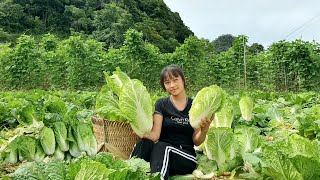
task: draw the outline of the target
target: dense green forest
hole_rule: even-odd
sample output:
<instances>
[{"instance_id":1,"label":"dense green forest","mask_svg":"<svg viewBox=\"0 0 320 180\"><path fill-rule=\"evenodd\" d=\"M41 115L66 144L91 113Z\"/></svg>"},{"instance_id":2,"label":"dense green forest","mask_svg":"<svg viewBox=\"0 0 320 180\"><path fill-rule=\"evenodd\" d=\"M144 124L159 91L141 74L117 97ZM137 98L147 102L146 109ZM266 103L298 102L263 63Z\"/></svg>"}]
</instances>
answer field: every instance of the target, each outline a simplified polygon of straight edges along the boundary
<instances>
[{"instance_id":1,"label":"dense green forest","mask_svg":"<svg viewBox=\"0 0 320 180\"><path fill-rule=\"evenodd\" d=\"M125 33L130 27L143 32L145 40L155 45L163 52L172 52L187 37L194 34L184 25L178 13L173 13L162 0L137 0L133 1L121 0L25 0L4 0L0 2L0 37L2 42L9 41L14 42L15 38L23 34L39 36L48 33L53 34L60 38L66 38L74 34L83 34L102 43L105 48L118 48L122 46Z\"/></svg>"},{"instance_id":2,"label":"dense green forest","mask_svg":"<svg viewBox=\"0 0 320 180\"><path fill-rule=\"evenodd\" d=\"M243 89L251 89L269 91L292 91L319 90L320 49L319 43L296 40L291 42L283 41L275 42L266 49L258 43L248 44L249 37L243 35L235 36L228 34L223 35L212 41L197 38L183 23L178 13L173 13L162 0L158 1L146 1L142 0L132 1L55 0L51 1L3 0L0 4L0 37L2 42L0 46L0 89L5 90L18 90L38 88L48 90L62 89L83 90L97 90L105 83L103 71L111 73L118 66L131 77L139 79L151 90L155 91L159 90L158 79L161 68L172 63L180 65L184 70L187 77L188 89L195 92L205 86L212 84L217 84L222 87L236 90Z\"/></svg>"}]
</instances>

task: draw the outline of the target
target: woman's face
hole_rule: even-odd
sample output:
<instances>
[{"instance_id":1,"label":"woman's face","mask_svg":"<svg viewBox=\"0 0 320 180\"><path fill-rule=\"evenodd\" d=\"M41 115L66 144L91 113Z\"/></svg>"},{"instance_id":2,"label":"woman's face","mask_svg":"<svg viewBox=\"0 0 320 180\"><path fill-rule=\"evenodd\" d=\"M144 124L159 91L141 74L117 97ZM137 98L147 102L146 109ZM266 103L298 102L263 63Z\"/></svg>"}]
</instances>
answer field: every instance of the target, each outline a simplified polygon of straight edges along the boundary
<instances>
[{"instance_id":1,"label":"woman's face","mask_svg":"<svg viewBox=\"0 0 320 180\"><path fill-rule=\"evenodd\" d=\"M184 82L180 75L176 77L172 75L169 76L169 75L165 78L164 83L164 85L167 92L172 95L178 95L185 90L184 83Z\"/></svg>"}]
</instances>

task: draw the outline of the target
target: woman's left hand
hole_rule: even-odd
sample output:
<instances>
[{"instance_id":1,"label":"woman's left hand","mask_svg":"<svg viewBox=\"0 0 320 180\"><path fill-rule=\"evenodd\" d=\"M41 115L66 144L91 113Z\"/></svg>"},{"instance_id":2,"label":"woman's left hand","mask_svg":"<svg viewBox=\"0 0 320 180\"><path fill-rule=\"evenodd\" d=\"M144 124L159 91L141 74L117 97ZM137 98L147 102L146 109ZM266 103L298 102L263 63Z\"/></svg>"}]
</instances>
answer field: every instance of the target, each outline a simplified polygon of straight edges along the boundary
<instances>
[{"instance_id":1,"label":"woman's left hand","mask_svg":"<svg viewBox=\"0 0 320 180\"><path fill-rule=\"evenodd\" d=\"M206 117L202 118L199 124L200 126L201 132L207 133L208 130L213 119L214 115L214 113L211 117L211 118Z\"/></svg>"}]
</instances>

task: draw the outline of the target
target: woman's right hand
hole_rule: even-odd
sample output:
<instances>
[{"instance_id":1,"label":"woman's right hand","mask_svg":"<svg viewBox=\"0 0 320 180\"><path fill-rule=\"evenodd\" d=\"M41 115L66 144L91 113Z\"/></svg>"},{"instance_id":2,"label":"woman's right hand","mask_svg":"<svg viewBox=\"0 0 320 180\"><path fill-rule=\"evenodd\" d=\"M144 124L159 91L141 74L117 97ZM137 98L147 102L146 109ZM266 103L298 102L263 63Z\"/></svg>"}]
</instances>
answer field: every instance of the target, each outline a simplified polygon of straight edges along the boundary
<instances>
[{"instance_id":1,"label":"woman's right hand","mask_svg":"<svg viewBox=\"0 0 320 180\"><path fill-rule=\"evenodd\" d=\"M158 114L154 114L153 119L153 126L151 131L143 135L141 138L143 138L151 140L155 142L158 141L160 136L162 124L163 119L162 115Z\"/></svg>"},{"instance_id":2,"label":"woman's right hand","mask_svg":"<svg viewBox=\"0 0 320 180\"><path fill-rule=\"evenodd\" d=\"M210 118L206 117L202 118L199 124L200 126L201 133L202 132L207 133L208 129L209 129L210 125L214 119L214 114L215 116L214 112L213 114Z\"/></svg>"},{"instance_id":3,"label":"woman's right hand","mask_svg":"<svg viewBox=\"0 0 320 180\"><path fill-rule=\"evenodd\" d=\"M145 134L141 137L139 137L145 139L149 139L150 135L150 132Z\"/></svg>"}]
</instances>

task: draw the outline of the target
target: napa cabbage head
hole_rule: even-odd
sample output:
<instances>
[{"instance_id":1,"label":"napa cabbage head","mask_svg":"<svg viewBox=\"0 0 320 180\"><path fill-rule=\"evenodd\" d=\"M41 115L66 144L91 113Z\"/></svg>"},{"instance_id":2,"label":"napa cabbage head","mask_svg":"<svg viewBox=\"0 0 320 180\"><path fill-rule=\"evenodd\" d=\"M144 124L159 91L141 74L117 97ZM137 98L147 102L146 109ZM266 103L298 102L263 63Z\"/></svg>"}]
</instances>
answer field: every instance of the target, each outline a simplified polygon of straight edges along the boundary
<instances>
[{"instance_id":1,"label":"napa cabbage head","mask_svg":"<svg viewBox=\"0 0 320 180\"><path fill-rule=\"evenodd\" d=\"M61 121L53 123L53 130L55 135L55 139L57 143L58 147L59 145L60 150L64 152L69 150L69 143L67 139L67 130L66 125L62 122Z\"/></svg>"},{"instance_id":2,"label":"napa cabbage head","mask_svg":"<svg viewBox=\"0 0 320 180\"><path fill-rule=\"evenodd\" d=\"M137 135L141 136L151 131L153 124L153 116L152 118L153 110L152 101L150 95L147 90L145 86L139 80L133 79L134 80L127 81L124 85L121 92L119 100L120 109L123 114L130 124L132 128Z\"/></svg>"},{"instance_id":3,"label":"napa cabbage head","mask_svg":"<svg viewBox=\"0 0 320 180\"><path fill-rule=\"evenodd\" d=\"M216 85L211 85L213 86L206 87L200 90L197 94L193 101L191 108L189 112L189 117L191 126L195 129L200 127L199 124L202 118L207 117L211 117L213 113L214 113L219 110L220 107L222 103L224 96L223 90L218 86Z\"/></svg>"},{"instance_id":4,"label":"napa cabbage head","mask_svg":"<svg viewBox=\"0 0 320 180\"><path fill-rule=\"evenodd\" d=\"M110 89L118 96L120 96L120 93L123 85L124 85L126 81L130 80L130 78L126 73L122 72L120 68L118 66L111 76L108 73L104 72L107 84Z\"/></svg>"},{"instance_id":5,"label":"napa cabbage head","mask_svg":"<svg viewBox=\"0 0 320 180\"><path fill-rule=\"evenodd\" d=\"M18 154L19 154L18 150L20 143L20 138L18 137L13 140L12 141L9 145L10 151L6 158L9 163L17 163L18 161Z\"/></svg>"},{"instance_id":6,"label":"napa cabbage head","mask_svg":"<svg viewBox=\"0 0 320 180\"><path fill-rule=\"evenodd\" d=\"M126 121L124 117L123 118L122 113L119 106L119 100L117 96L115 95L114 95L113 91L110 90L102 93L100 92L96 99L96 112L100 118L102 118L106 119L110 121Z\"/></svg>"},{"instance_id":7,"label":"napa cabbage head","mask_svg":"<svg viewBox=\"0 0 320 180\"><path fill-rule=\"evenodd\" d=\"M252 117L253 107L254 109L254 104L251 98L247 96L245 96L241 98L239 102L240 109L243 119L245 119L247 121L251 121Z\"/></svg>"},{"instance_id":8,"label":"napa cabbage head","mask_svg":"<svg viewBox=\"0 0 320 180\"><path fill-rule=\"evenodd\" d=\"M18 150L20 158L21 157L25 160L30 161L34 161L35 159L35 155L36 151L37 143L36 139L33 137L25 136L21 136L17 138L20 138Z\"/></svg>"},{"instance_id":9,"label":"napa cabbage head","mask_svg":"<svg viewBox=\"0 0 320 180\"><path fill-rule=\"evenodd\" d=\"M51 128L47 127L45 127L41 130L40 135L40 142L42 147L44 151L47 155L52 155L54 153L56 145L56 141L55 139L54 132Z\"/></svg>"},{"instance_id":10,"label":"napa cabbage head","mask_svg":"<svg viewBox=\"0 0 320 180\"><path fill-rule=\"evenodd\" d=\"M37 142L35 154L34 160L37 162L42 162L46 155L45 152L44 152L39 139L38 141L37 139Z\"/></svg>"},{"instance_id":11,"label":"napa cabbage head","mask_svg":"<svg viewBox=\"0 0 320 180\"><path fill-rule=\"evenodd\" d=\"M259 129L253 127L241 126L237 126L234 130L234 131L236 138L239 148L238 146L239 151L242 156L246 153L251 153L260 148L262 148L261 147L263 140L259 135L260 133Z\"/></svg>"},{"instance_id":12,"label":"napa cabbage head","mask_svg":"<svg viewBox=\"0 0 320 180\"><path fill-rule=\"evenodd\" d=\"M218 128L212 127L208 130L207 138L205 142L205 148L207 155L207 157L211 160L215 160L219 168L223 163L224 163L231 160L236 157L236 143L234 134L231 128L223 127Z\"/></svg>"},{"instance_id":13,"label":"napa cabbage head","mask_svg":"<svg viewBox=\"0 0 320 180\"><path fill-rule=\"evenodd\" d=\"M121 115L123 114L120 109L119 104L119 99L122 88L125 83L126 82L131 80L129 76L125 73L121 71L119 67L116 68L116 69L111 76L110 76L108 72L104 72L107 84L102 87L100 92L96 99L96 112L99 116L99 117L107 119L110 121L126 121L126 119Z\"/></svg>"},{"instance_id":14,"label":"napa cabbage head","mask_svg":"<svg viewBox=\"0 0 320 180\"><path fill-rule=\"evenodd\" d=\"M115 170L109 169L107 169L105 165L99 162L94 162L85 162L81 163L81 168L74 178L76 180L99 180L108 179L109 174L110 174Z\"/></svg>"},{"instance_id":15,"label":"napa cabbage head","mask_svg":"<svg viewBox=\"0 0 320 180\"><path fill-rule=\"evenodd\" d=\"M64 159L65 155L63 151L61 150L59 146L56 146L56 148L53 156L54 158L54 159L62 161Z\"/></svg>"},{"instance_id":16,"label":"napa cabbage head","mask_svg":"<svg viewBox=\"0 0 320 180\"><path fill-rule=\"evenodd\" d=\"M95 139L93 131L91 125L86 123L79 123L74 129L74 137L78 146L80 151L83 152L90 152L90 155L94 155L97 151L97 143ZM72 147L70 148L74 148L76 147Z\"/></svg>"},{"instance_id":17,"label":"napa cabbage head","mask_svg":"<svg viewBox=\"0 0 320 180\"><path fill-rule=\"evenodd\" d=\"M221 106L220 110L215 113L214 119L212 123L211 124L212 127L227 127L231 128L234 117L234 109L232 105L229 100L229 99L226 98L226 100L224 100L224 102Z\"/></svg>"}]
</instances>

